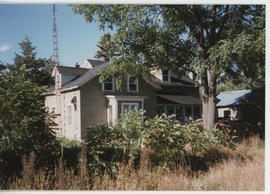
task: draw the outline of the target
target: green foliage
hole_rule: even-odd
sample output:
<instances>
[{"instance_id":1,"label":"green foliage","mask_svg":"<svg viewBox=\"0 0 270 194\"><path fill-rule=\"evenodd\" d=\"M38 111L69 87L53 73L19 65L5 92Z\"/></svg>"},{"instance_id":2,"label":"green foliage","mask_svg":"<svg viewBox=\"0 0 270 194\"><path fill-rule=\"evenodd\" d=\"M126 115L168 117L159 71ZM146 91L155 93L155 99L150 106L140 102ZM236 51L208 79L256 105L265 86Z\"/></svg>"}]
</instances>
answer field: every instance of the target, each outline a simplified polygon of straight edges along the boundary
<instances>
[{"instance_id":1,"label":"green foliage","mask_svg":"<svg viewBox=\"0 0 270 194\"><path fill-rule=\"evenodd\" d=\"M77 158L78 158L84 144L85 143L75 140L71 140L63 138L57 138L57 140L59 143L59 147L60 147L58 155L60 158L60 156L64 157L62 158L65 162L66 167L69 168L74 168L76 169L78 165L78 161Z\"/></svg>"},{"instance_id":2,"label":"green foliage","mask_svg":"<svg viewBox=\"0 0 270 194\"><path fill-rule=\"evenodd\" d=\"M236 77L244 75L251 80L260 80L264 82L265 50L265 5L131 5L127 4L123 5L85 5L79 4L73 6L73 11L77 14L82 14L89 23L95 21L99 23L101 29L109 28L114 30L114 33L107 43L112 45L107 52L112 53L117 53L118 55L111 58L112 65L101 72L101 81L110 76L117 76L116 85L119 89L127 74L140 75L150 79L149 71L154 67L161 68L165 66L174 70L177 74L181 75L186 72L192 72L196 75L197 81L201 84L205 115L210 118L205 118L205 126L209 126L214 127L215 108L215 104L210 103L212 98L216 96L217 82L224 77ZM253 69L259 69L257 72Z\"/></svg>"},{"instance_id":3,"label":"green foliage","mask_svg":"<svg viewBox=\"0 0 270 194\"><path fill-rule=\"evenodd\" d=\"M139 162L140 150L141 145L144 140L143 111L130 111L132 112L125 114L114 126L105 124L96 126L91 126L88 130L87 139L85 142L87 146L88 158L88 166L89 170L93 173L98 171L101 172L106 172L111 175L115 175L117 172L118 164L122 162L126 163L129 160L135 163Z\"/></svg>"},{"instance_id":4,"label":"green foliage","mask_svg":"<svg viewBox=\"0 0 270 194\"><path fill-rule=\"evenodd\" d=\"M31 81L28 76L30 70L26 68L26 65L23 65L19 68L12 66L8 66L8 70L0 73L0 150L0 157L1 167L0 171L7 174L18 171L20 170L21 166L20 162L21 158L25 153L27 155L34 151L38 159L36 165L41 165L54 159L57 157L59 146L55 140L53 133L50 128L52 122L45 109L44 102L44 96L41 95L45 90L46 87L39 86L38 84Z\"/></svg>"},{"instance_id":5,"label":"green foliage","mask_svg":"<svg viewBox=\"0 0 270 194\"><path fill-rule=\"evenodd\" d=\"M265 87L263 84L260 88L256 88L252 90L252 92L246 99L242 100L242 102L240 108L241 108L243 113L242 114L243 120L255 123L257 122L261 122L263 125L263 131L262 131L264 134L265 115Z\"/></svg>"},{"instance_id":6,"label":"green foliage","mask_svg":"<svg viewBox=\"0 0 270 194\"><path fill-rule=\"evenodd\" d=\"M41 86L48 86L52 85L53 81L53 80L51 76L52 68L51 64L52 64L51 60L44 59L40 58L36 58L36 54L35 50L36 48L32 46L32 44L28 38L26 37L19 45L21 50L21 54L19 54L15 53L14 66L14 68L16 68L20 69L21 66L25 65L25 66L27 70L27 75L26 75L29 80Z\"/></svg>"},{"instance_id":7,"label":"green foliage","mask_svg":"<svg viewBox=\"0 0 270 194\"><path fill-rule=\"evenodd\" d=\"M14 65L5 64L5 65L0 62L0 175L9 175L12 173L18 173L22 168L21 159L23 155L28 155L33 152L36 156L35 166L41 166L47 164L48 167L55 164L53 163L59 155L60 151L60 146L56 140L53 132L50 128L53 122L46 110L44 104L45 99L42 94L50 83L52 81L50 76L51 70L50 61L44 59L36 58L35 47L33 47L31 42L27 38L19 44L21 49L21 55L16 54L14 61Z\"/></svg>"},{"instance_id":8,"label":"green foliage","mask_svg":"<svg viewBox=\"0 0 270 194\"><path fill-rule=\"evenodd\" d=\"M111 126L104 124L105 125L91 126L88 130L87 139L85 142L87 146L88 164L88 168L90 173L93 174L97 171L99 175L102 172L106 172L111 175L116 173L117 169L117 165L122 159L123 154L123 150L120 149L120 143L118 140L118 135Z\"/></svg>"},{"instance_id":9,"label":"green foliage","mask_svg":"<svg viewBox=\"0 0 270 194\"><path fill-rule=\"evenodd\" d=\"M174 116L168 116L164 115L150 119L144 120L143 111L132 111L125 114L114 126L108 125L101 125L89 128L86 142L88 154L88 166L93 173L96 169L100 169L103 173L105 171L111 175L115 175L119 163L130 160L135 163L139 161L141 152L144 146L150 150L149 157L152 167L156 167L173 168L180 164L186 164L186 157L192 155L203 155L208 153L208 151L219 146L234 148L234 144L227 138L220 133L217 129L207 130L203 129L200 123L193 121L186 125L178 125L179 122L174 119Z\"/></svg>"},{"instance_id":10,"label":"green foliage","mask_svg":"<svg viewBox=\"0 0 270 194\"><path fill-rule=\"evenodd\" d=\"M233 143L219 132L218 129L211 129L205 130L199 122L192 121L185 125L181 125L177 124L178 122L173 119L174 115L170 116L162 115L162 116L147 120L145 124L149 131L147 136L146 147L150 148L151 152L150 157L152 163L156 166L161 166L165 168L172 168L179 164L187 162L184 159L189 155L203 155L207 153L210 149L219 146L223 146L227 147L234 148Z\"/></svg>"},{"instance_id":11,"label":"green foliage","mask_svg":"<svg viewBox=\"0 0 270 194\"><path fill-rule=\"evenodd\" d=\"M99 59L101 58L105 61L109 61L110 57L109 48L113 46L111 42L110 43L111 35L108 33L107 33L103 35L100 41L97 45L97 46L100 50L96 52L95 56L94 57Z\"/></svg>"}]
</instances>

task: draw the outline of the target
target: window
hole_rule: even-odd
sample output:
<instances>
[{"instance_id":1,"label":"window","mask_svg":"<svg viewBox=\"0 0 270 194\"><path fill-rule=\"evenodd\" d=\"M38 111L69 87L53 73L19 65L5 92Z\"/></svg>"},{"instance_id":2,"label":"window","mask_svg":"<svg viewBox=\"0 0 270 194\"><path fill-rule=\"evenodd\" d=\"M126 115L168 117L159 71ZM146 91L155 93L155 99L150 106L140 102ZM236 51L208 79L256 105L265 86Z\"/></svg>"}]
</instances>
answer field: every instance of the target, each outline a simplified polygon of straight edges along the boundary
<instances>
[{"instance_id":1,"label":"window","mask_svg":"<svg viewBox=\"0 0 270 194\"><path fill-rule=\"evenodd\" d=\"M52 109L51 113L54 114L55 114L55 107L52 107Z\"/></svg>"},{"instance_id":2,"label":"window","mask_svg":"<svg viewBox=\"0 0 270 194\"><path fill-rule=\"evenodd\" d=\"M192 107L190 106L185 106L185 119L190 119L188 118L192 117Z\"/></svg>"},{"instance_id":3,"label":"window","mask_svg":"<svg viewBox=\"0 0 270 194\"><path fill-rule=\"evenodd\" d=\"M70 105L68 106L67 107L67 117L68 125L71 125L72 123L72 106Z\"/></svg>"},{"instance_id":4,"label":"window","mask_svg":"<svg viewBox=\"0 0 270 194\"><path fill-rule=\"evenodd\" d=\"M109 77L111 78L107 78L102 85L103 91L114 91L114 77Z\"/></svg>"},{"instance_id":5,"label":"window","mask_svg":"<svg viewBox=\"0 0 270 194\"><path fill-rule=\"evenodd\" d=\"M157 112L160 117L162 114L166 114L165 109L165 105L159 105L157 108Z\"/></svg>"},{"instance_id":6,"label":"window","mask_svg":"<svg viewBox=\"0 0 270 194\"><path fill-rule=\"evenodd\" d=\"M230 119L231 117L231 111L229 110L224 110L224 119Z\"/></svg>"},{"instance_id":7,"label":"window","mask_svg":"<svg viewBox=\"0 0 270 194\"><path fill-rule=\"evenodd\" d=\"M202 118L201 117L201 113L200 106L194 106L194 119Z\"/></svg>"},{"instance_id":8,"label":"window","mask_svg":"<svg viewBox=\"0 0 270 194\"><path fill-rule=\"evenodd\" d=\"M168 72L168 71L169 70L165 69L162 71L163 81L168 81L168 76L169 78Z\"/></svg>"},{"instance_id":9,"label":"window","mask_svg":"<svg viewBox=\"0 0 270 194\"><path fill-rule=\"evenodd\" d=\"M162 80L165 81L170 81L171 80L170 77L171 73L170 70L164 69L162 71Z\"/></svg>"},{"instance_id":10,"label":"window","mask_svg":"<svg viewBox=\"0 0 270 194\"><path fill-rule=\"evenodd\" d=\"M129 76L128 81L128 85L127 83L128 87L128 91L131 92L138 92L138 83L137 85L138 81L137 77L133 76Z\"/></svg>"},{"instance_id":11,"label":"window","mask_svg":"<svg viewBox=\"0 0 270 194\"><path fill-rule=\"evenodd\" d=\"M76 96L74 96L71 101L71 104L72 102L74 106L74 110L77 111L77 101Z\"/></svg>"},{"instance_id":12,"label":"window","mask_svg":"<svg viewBox=\"0 0 270 194\"><path fill-rule=\"evenodd\" d=\"M166 111L168 116L171 115L175 114L175 112L174 105L166 105Z\"/></svg>"},{"instance_id":13,"label":"window","mask_svg":"<svg viewBox=\"0 0 270 194\"><path fill-rule=\"evenodd\" d=\"M121 104L122 108L121 106L121 111L122 115L126 112L130 112L130 111L135 109L136 111L138 108L139 104L137 103L123 103Z\"/></svg>"},{"instance_id":14,"label":"window","mask_svg":"<svg viewBox=\"0 0 270 194\"><path fill-rule=\"evenodd\" d=\"M184 109L183 111L184 107L179 105L180 106L176 106L176 119L180 121L183 121L184 119Z\"/></svg>"}]
</instances>

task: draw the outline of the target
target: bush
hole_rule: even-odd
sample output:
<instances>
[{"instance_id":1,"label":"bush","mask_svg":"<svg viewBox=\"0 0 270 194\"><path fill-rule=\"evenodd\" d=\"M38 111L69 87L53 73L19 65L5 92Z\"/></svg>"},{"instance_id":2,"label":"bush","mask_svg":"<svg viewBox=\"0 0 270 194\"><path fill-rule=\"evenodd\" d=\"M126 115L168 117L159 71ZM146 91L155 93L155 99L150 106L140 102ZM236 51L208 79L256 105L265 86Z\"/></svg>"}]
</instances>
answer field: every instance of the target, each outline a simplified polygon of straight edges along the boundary
<instances>
[{"instance_id":1,"label":"bush","mask_svg":"<svg viewBox=\"0 0 270 194\"><path fill-rule=\"evenodd\" d=\"M76 160L82 149L83 144L84 143L76 140L71 140L63 138L59 138L57 139L61 148L58 154L59 158L61 156L63 156L63 160L65 161L65 164L67 168L76 168L78 165L78 160Z\"/></svg>"},{"instance_id":2,"label":"bush","mask_svg":"<svg viewBox=\"0 0 270 194\"><path fill-rule=\"evenodd\" d=\"M163 115L152 119L145 119L143 115L144 111L133 111L126 113L114 126L105 124L103 125L93 126L89 128L86 142L88 154L88 165L90 172L94 173L98 169L102 175L105 171L111 175L115 175L117 172L118 163L130 161L136 166L139 162L142 148L144 146L150 150L149 158L151 165L155 167L159 166L167 169L176 167L180 164L186 164L187 160L187 156L194 155L198 155L202 156L208 153L213 148L220 146L234 148L234 144L227 138L220 133L217 129L207 130L203 129L200 123L195 121L191 121L187 124L182 126L174 119L174 115L170 116Z\"/></svg>"},{"instance_id":3,"label":"bush","mask_svg":"<svg viewBox=\"0 0 270 194\"><path fill-rule=\"evenodd\" d=\"M16 68L10 64L7 71L3 72L0 72L0 175L3 174L9 175L14 173L18 173L22 168L20 161L21 161L23 154L28 155L32 152L36 154L37 161L34 165L42 165L51 161L57 156L57 150L58 146L50 126L51 123L47 112L44 105L44 97L42 94L46 88L42 87L28 79L29 69L28 70L24 64L20 67Z\"/></svg>"},{"instance_id":4,"label":"bush","mask_svg":"<svg viewBox=\"0 0 270 194\"><path fill-rule=\"evenodd\" d=\"M202 156L212 149L218 146L223 146L227 147L234 148L234 144L227 138L220 133L217 129L205 130L199 122L192 121L185 125L177 125L177 121L173 119L175 115L167 116L163 114L162 116L153 118L146 121L145 126L148 130L146 145L151 150L150 159L152 165L156 166L160 166L166 168L173 168L180 164L185 164L187 156L198 155Z\"/></svg>"},{"instance_id":5,"label":"bush","mask_svg":"<svg viewBox=\"0 0 270 194\"><path fill-rule=\"evenodd\" d=\"M89 170L92 174L98 170L102 174L106 172L111 175L115 175L117 172L118 164L122 162L126 163L127 161L132 160L135 164L139 162L140 151L140 147L143 141L143 131L144 133L143 119L144 119L142 111L132 111L132 112L125 114L125 116L119 119L118 123L112 126L112 125L105 124L96 126L90 126L88 130L86 142L88 155L88 166Z\"/></svg>"}]
</instances>

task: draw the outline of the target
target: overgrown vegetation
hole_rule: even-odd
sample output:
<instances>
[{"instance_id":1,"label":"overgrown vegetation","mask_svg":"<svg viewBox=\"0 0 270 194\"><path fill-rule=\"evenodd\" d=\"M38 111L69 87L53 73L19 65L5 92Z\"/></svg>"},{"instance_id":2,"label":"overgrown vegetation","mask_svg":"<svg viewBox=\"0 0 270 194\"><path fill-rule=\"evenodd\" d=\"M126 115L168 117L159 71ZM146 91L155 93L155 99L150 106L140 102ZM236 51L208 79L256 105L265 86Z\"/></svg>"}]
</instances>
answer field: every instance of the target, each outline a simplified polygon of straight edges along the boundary
<instances>
[{"instance_id":1,"label":"overgrown vegetation","mask_svg":"<svg viewBox=\"0 0 270 194\"><path fill-rule=\"evenodd\" d=\"M22 170L19 175L6 177L6 181L1 184L2 189L114 189L141 189L145 190L160 189L164 189L164 185L159 181L163 181L163 177L180 176L190 181L205 177L209 170L219 164L234 157L238 160L244 161L246 156L238 155L234 155L235 145L231 142L230 138L226 137L217 130L204 130L201 124L195 121L183 126L178 124L173 118L173 116L162 116L149 119L144 118L143 111L133 111L124 115L116 125L105 125L93 126L88 129L88 135L85 142L72 141L63 139L58 139L58 160L52 161L51 165L35 166L38 157L33 152L29 155L25 155L22 160ZM196 189L191 185L189 189ZM172 189L168 187L165 189Z\"/></svg>"},{"instance_id":2,"label":"overgrown vegetation","mask_svg":"<svg viewBox=\"0 0 270 194\"><path fill-rule=\"evenodd\" d=\"M149 150L144 148L140 156L139 168L135 168L131 162L127 163L119 163L118 168L118 175L114 177L107 173L100 176L89 176L86 162L86 155L84 151L78 157L79 164L77 173L73 168L67 168L64 161L60 159L58 164L53 171L47 171L46 168L33 169L34 155L30 155L28 162L23 162L24 169L21 177L11 177L6 185L1 184L1 189L12 189L17 190L28 189L51 190L106 190L197 190L223 190L256 191L260 191L264 190L264 141L257 137L256 135L237 144L236 149L232 150L227 148L218 148L218 154L212 154L210 152L205 160L211 159L216 162L208 166L207 171L194 171L194 173L190 173L189 166L185 168L182 166L169 170L162 168L151 168L149 161Z\"/></svg>"},{"instance_id":3,"label":"overgrown vegetation","mask_svg":"<svg viewBox=\"0 0 270 194\"><path fill-rule=\"evenodd\" d=\"M13 65L9 64L1 65L0 78L0 168L1 182L4 177L13 174L18 174L22 169L21 158L22 160L23 155L28 155L33 152L36 158L35 163L34 163L36 167L45 165L49 166L51 162L58 159L60 147L50 127L53 123L53 122L46 110L44 104L44 96L42 95L50 81L50 65L48 60L35 58L35 47L32 46L28 38L27 38L19 44L21 48L21 54L16 54Z\"/></svg>"}]
</instances>

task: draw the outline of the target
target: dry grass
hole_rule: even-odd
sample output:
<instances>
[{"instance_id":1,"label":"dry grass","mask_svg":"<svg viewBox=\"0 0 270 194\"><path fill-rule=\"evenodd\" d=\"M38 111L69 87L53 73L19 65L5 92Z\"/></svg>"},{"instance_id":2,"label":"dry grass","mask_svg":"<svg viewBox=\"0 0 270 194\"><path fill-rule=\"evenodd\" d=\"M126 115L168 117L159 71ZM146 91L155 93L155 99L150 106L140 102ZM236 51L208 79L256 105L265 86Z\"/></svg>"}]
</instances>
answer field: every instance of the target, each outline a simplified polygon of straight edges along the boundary
<instances>
[{"instance_id":1,"label":"dry grass","mask_svg":"<svg viewBox=\"0 0 270 194\"><path fill-rule=\"evenodd\" d=\"M236 150L232 151L227 149L218 150L225 156L223 160L219 158L217 163L213 163L207 172L195 172L196 176L192 176L189 169L181 167L173 171L159 168L151 170L148 164L148 156L146 151L142 156L140 163L140 168L135 170L132 163L126 165L120 164L119 169L118 176L113 179L106 174L102 177L96 176L91 179L88 176L86 165L86 154L84 149L81 154L78 173L74 173L74 170L66 169L64 163L61 159L54 173L49 173L44 169L40 169L34 174L33 166L34 156L30 156L29 161L24 163L24 169L22 174L22 178L18 178L9 181L7 188L17 190L27 189L50 190L112 190L220 190L225 190L260 191L264 190L264 141L255 136L244 141L238 145Z\"/></svg>"}]
</instances>

